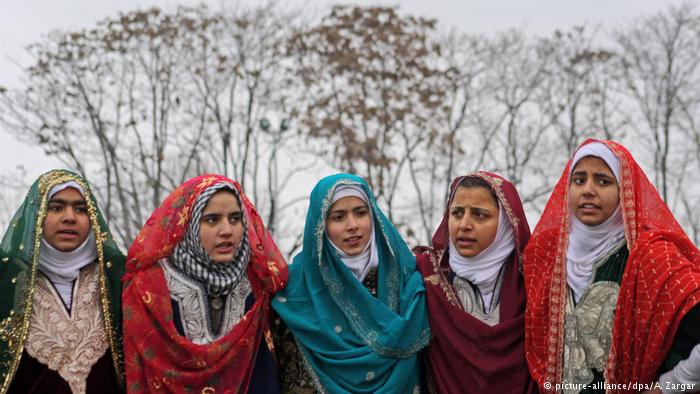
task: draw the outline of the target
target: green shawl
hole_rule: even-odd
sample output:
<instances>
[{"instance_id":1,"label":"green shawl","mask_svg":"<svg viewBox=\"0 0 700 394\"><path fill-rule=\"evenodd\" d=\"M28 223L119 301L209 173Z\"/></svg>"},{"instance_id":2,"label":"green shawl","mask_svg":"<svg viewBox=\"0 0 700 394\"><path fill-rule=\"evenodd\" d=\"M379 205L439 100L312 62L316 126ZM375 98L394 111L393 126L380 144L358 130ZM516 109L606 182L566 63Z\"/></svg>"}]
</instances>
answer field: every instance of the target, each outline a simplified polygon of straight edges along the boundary
<instances>
[{"instance_id":1,"label":"green shawl","mask_svg":"<svg viewBox=\"0 0 700 394\"><path fill-rule=\"evenodd\" d=\"M38 259L43 230L43 222L47 212L48 192L53 186L73 180L82 187L86 201L92 229L100 229L95 235L100 276L99 281L100 301L105 329L108 338L117 380L123 385L124 379L121 320L121 285L120 280L124 270L125 257L118 248L100 211L88 184L84 178L66 170L52 170L40 176L31 187L23 203L15 214L0 244L0 394L6 393L11 384L20 362L29 327L37 276Z\"/></svg>"}]
</instances>

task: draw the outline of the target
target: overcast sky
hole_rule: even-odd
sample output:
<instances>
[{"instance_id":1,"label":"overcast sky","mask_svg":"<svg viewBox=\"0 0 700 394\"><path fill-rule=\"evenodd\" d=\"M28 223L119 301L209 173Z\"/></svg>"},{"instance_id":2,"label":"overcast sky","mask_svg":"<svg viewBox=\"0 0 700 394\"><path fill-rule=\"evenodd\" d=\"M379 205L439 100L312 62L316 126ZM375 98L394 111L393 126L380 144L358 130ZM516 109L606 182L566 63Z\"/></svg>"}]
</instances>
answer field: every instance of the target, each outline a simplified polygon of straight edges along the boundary
<instances>
[{"instance_id":1,"label":"overcast sky","mask_svg":"<svg viewBox=\"0 0 700 394\"><path fill-rule=\"evenodd\" d=\"M521 27L536 35L548 35L557 29L565 29L581 23L600 24L608 29L630 22L636 17L666 9L669 5L680 5L682 0L451 0L404 0L400 1L339 1L344 4L363 4L398 5L402 13L437 18L442 28L452 28L471 33L488 33L513 27ZM78 29L91 27L98 21L125 11L156 6L167 8L180 4L196 4L202 1L136 0L0 0L0 86L11 87L20 86L22 67L28 65L24 49L28 45L41 39L43 34L55 29ZM0 129L0 138L2 149L0 156L0 172L13 171L19 163L29 170L32 177L58 165L57 161L46 157L40 149L17 142L7 131ZM286 0L283 4L292 3L317 9L339 2L318 0ZM220 1L209 2L219 6ZM255 4L254 0L244 2L250 4ZM224 4L234 4L236 1L229 1ZM27 185L34 180L28 179Z\"/></svg>"}]
</instances>

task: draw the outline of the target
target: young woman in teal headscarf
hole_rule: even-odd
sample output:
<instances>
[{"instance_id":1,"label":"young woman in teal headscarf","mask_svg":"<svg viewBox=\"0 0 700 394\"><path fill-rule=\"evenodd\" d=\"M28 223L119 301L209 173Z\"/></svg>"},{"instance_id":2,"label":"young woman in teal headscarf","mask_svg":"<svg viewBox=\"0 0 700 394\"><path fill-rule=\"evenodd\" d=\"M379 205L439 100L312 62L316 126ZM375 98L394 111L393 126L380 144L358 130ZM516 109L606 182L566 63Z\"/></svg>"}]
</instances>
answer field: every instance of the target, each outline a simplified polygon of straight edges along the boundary
<instances>
[{"instance_id":1,"label":"young woman in teal headscarf","mask_svg":"<svg viewBox=\"0 0 700 394\"><path fill-rule=\"evenodd\" d=\"M289 268L289 284L273 298L272 306L281 318L291 334L277 346L284 391L313 391L335 393L405 393L420 392L421 364L417 353L428 344L430 337L425 302L425 291L420 274L416 270L415 258L397 231L379 208L369 187L362 178L347 173L324 177L312 191L306 220L302 251L295 257Z\"/></svg>"}]
</instances>

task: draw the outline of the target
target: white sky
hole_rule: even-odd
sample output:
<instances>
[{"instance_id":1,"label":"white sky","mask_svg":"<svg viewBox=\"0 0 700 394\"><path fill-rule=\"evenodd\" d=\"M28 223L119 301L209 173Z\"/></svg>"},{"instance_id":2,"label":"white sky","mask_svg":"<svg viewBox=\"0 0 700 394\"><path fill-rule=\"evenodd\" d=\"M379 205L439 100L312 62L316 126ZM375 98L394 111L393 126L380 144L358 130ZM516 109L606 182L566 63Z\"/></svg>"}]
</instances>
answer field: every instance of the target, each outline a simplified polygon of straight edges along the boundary
<instances>
[{"instance_id":1,"label":"white sky","mask_svg":"<svg viewBox=\"0 0 700 394\"><path fill-rule=\"evenodd\" d=\"M557 28L566 29L574 25L583 23L600 24L609 29L631 21L634 17L663 10L669 6L681 4L682 0L451 0L356 1L340 1L345 4L363 4L398 5L403 13L436 18L443 28L452 28L471 33L488 33L513 27L522 27L535 34L548 35ZM41 39L43 34L55 29L79 29L93 26L96 22L119 12L154 6L169 8L179 4L195 4L202 1L140 0L0 0L0 86L11 87L20 86L21 66L28 65L24 47ZM0 129L0 146L2 150L0 157L0 172L13 171L19 163L27 169L32 177L59 165L56 160L45 156L41 149L18 142L6 130ZM280 3L304 5L314 8L322 8L338 1L310 0L287 0ZM223 1L227 5L233 5L235 1ZM254 4L258 2L248 0L243 3ZM217 1L212 4L217 7L221 2ZM34 179L27 179L28 186Z\"/></svg>"}]
</instances>

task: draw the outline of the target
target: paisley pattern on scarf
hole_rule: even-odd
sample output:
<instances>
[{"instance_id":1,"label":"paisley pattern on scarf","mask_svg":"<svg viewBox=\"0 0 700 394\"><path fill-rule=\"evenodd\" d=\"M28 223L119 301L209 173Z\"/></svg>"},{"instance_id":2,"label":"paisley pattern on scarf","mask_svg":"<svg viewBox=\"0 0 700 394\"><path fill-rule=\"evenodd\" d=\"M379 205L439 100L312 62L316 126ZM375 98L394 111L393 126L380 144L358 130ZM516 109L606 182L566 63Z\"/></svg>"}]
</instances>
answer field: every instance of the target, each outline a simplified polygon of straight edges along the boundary
<instances>
[{"instance_id":1,"label":"paisley pattern on scarf","mask_svg":"<svg viewBox=\"0 0 700 394\"><path fill-rule=\"evenodd\" d=\"M258 345L264 337L268 346L272 346L269 328L271 297L287 283L287 265L254 207L237 182L222 176L209 174L192 178L172 192L153 213L129 250L127 261L127 271L124 277L124 295L123 299L127 387L128 392L245 392L250 381ZM241 200L241 207L246 218L246 229L251 255L245 273L250 283L255 301L253 305L235 326L212 343L200 345L179 334L172 320L173 316L171 296L160 261L171 254L188 229L192 206L202 192L217 183L229 183L235 187Z\"/></svg>"}]
</instances>

